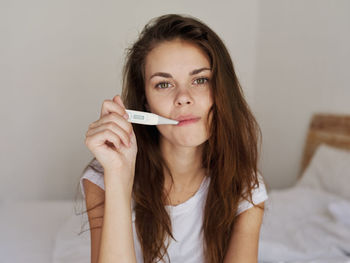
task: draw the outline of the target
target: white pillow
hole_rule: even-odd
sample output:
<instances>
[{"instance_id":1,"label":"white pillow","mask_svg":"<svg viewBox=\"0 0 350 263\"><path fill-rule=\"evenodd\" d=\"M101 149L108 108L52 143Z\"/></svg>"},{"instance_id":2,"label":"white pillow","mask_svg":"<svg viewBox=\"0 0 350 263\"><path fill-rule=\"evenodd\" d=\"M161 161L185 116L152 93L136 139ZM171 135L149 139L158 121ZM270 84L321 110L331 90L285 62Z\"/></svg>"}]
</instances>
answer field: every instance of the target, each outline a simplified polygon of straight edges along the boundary
<instances>
[{"instance_id":1,"label":"white pillow","mask_svg":"<svg viewBox=\"0 0 350 263\"><path fill-rule=\"evenodd\" d=\"M342 223L347 225L350 226L350 201L343 200L343 201L334 202L329 204L328 206L328 210L337 221L342 222Z\"/></svg>"},{"instance_id":2,"label":"white pillow","mask_svg":"<svg viewBox=\"0 0 350 263\"><path fill-rule=\"evenodd\" d=\"M304 172L301 178L297 183L298 186L305 186L322 190L324 190L350 200L350 151L335 148L325 144L321 144L317 149L310 163Z\"/></svg>"}]
</instances>

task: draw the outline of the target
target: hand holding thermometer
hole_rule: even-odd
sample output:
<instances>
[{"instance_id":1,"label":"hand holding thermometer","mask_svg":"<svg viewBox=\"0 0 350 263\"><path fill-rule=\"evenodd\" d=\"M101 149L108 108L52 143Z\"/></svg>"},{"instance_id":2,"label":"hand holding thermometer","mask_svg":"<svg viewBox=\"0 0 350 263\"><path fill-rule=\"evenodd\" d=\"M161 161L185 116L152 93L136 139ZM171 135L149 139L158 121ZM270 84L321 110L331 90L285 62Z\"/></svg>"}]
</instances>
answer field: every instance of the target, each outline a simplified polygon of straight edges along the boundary
<instances>
[{"instance_id":1,"label":"hand holding thermometer","mask_svg":"<svg viewBox=\"0 0 350 263\"><path fill-rule=\"evenodd\" d=\"M170 124L176 125L180 122L178 121L169 119L152 113L140 111L130 110L126 110L129 116L128 122L139 124L149 125L153 125Z\"/></svg>"}]
</instances>

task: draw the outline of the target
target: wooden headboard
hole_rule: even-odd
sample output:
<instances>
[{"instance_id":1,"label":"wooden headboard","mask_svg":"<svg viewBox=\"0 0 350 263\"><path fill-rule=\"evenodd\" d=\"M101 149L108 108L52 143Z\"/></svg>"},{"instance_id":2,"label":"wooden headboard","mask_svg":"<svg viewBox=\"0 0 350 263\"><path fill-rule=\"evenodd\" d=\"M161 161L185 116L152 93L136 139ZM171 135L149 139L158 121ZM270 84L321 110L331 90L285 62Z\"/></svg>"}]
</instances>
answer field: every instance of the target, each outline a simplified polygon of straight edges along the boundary
<instances>
[{"instance_id":1,"label":"wooden headboard","mask_svg":"<svg viewBox=\"0 0 350 263\"><path fill-rule=\"evenodd\" d=\"M299 176L300 177L305 169L308 165L314 153L318 146L322 143L327 144L334 147L350 150L350 115L328 114L315 114L312 118L310 124L304 148L303 156Z\"/></svg>"}]
</instances>

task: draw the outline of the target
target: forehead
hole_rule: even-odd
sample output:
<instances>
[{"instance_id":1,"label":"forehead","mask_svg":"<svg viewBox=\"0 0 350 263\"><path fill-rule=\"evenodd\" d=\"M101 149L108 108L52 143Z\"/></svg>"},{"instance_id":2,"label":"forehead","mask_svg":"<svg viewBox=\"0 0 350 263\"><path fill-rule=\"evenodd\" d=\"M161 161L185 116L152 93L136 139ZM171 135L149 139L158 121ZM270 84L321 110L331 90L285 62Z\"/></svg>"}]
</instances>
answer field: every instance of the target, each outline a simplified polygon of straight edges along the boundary
<instances>
[{"instance_id":1,"label":"forehead","mask_svg":"<svg viewBox=\"0 0 350 263\"><path fill-rule=\"evenodd\" d=\"M208 57L206 53L197 45L193 43L177 39L170 41L165 41L159 44L154 48L150 51L146 58L145 63L145 73L146 77L156 72L162 71L163 72L175 72L180 70L189 72L195 69L203 67L210 67L210 62Z\"/></svg>"}]
</instances>

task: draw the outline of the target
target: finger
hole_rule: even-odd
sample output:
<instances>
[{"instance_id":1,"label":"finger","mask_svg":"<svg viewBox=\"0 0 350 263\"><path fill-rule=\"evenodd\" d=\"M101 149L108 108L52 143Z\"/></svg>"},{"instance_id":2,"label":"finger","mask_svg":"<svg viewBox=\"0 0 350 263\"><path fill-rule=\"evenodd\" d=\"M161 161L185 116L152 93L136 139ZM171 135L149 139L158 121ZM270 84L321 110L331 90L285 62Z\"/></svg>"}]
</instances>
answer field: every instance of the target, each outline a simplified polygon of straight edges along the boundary
<instances>
[{"instance_id":1,"label":"finger","mask_svg":"<svg viewBox=\"0 0 350 263\"><path fill-rule=\"evenodd\" d=\"M125 146L129 146L131 141L131 139L127 132L122 128L115 123L113 122L107 122L109 123L105 123L99 126L88 130L86 134L86 137L91 136L101 131L108 130L112 131L113 132L120 137L121 141L123 142Z\"/></svg>"},{"instance_id":2,"label":"finger","mask_svg":"<svg viewBox=\"0 0 350 263\"><path fill-rule=\"evenodd\" d=\"M113 132L109 130L104 130L96 133L92 135L86 137L85 143L89 149L93 152L96 147L98 147L106 145L113 148L111 144L117 149L120 149L121 141L119 136L118 136Z\"/></svg>"},{"instance_id":3,"label":"finger","mask_svg":"<svg viewBox=\"0 0 350 263\"><path fill-rule=\"evenodd\" d=\"M132 129L129 135L130 137L130 143L132 144L136 144L136 136L133 129Z\"/></svg>"},{"instance_id":4,"label":"finger","mask_svg":"<svg viewBox=\"0 0 350 263\"><path fill-rule=\"evenodd\" d=\"M131 134L133 128L131 123L127 121L128 117L118 115L114 113L112 113L108 115L110 116L105 117L107 118L105 119L108 120L112 122L114 122L119 126L124 129L127 133L127 134Z\"/></svg>"},{"instance_id":5,"label":"finger","mask_svg":"<svg viewBox=\"0 0 350 263\"><path fill-rule=\"evenodd\" d=\"M126 115L127 114L124 107L123 107L117 103L112 100L104 100L103 104L102 105L101 111L100 118L109 114L110 113L117 113L122 116Z\"/></svg>"},{"instance_id":6,"label":"finger","mask_svg":"<svg viewBox=\"0 0 350 263\"><path fill-rule=\"evenodd\" d=\"M99 126L103 124L104 123L113 122L115 123L122 128L129 134L130 134L132 130L132 126L131 123L126 120L125 117L123 117L116 113L111 113L109 114L104 116L100 119L94 122L89 125L89 128L94 128Z\"/></svg>"},{"instance_id":7,"label":"finger","mask_svg":"<svg viewBox=\"0 0 350 263\"><path fill-rule=\"evenodd\" d=\"M125 110L126 108L120 96L118 95L117 95L113 98L113 102L114 101L124 108Z\"/></svg>"}]
</instances>

